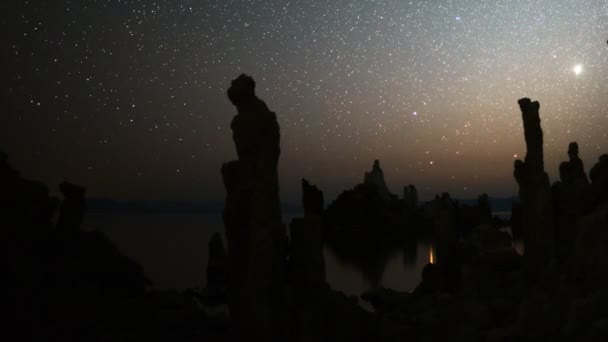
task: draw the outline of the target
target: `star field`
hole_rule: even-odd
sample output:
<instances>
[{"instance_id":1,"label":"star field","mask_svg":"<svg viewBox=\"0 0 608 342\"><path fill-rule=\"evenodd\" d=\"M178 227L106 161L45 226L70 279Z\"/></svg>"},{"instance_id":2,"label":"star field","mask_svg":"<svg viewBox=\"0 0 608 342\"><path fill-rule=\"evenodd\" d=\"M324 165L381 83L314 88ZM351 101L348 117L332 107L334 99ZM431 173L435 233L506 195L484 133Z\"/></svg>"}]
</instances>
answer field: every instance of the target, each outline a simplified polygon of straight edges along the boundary
<instances>
[{"instance_id":1,"label":"star field","mask_svg":"<svg viewBox=\"0 0 608 342\"><path fill-rule=\"evenodd\" d=\"M5 105L0 120L0 146L23 174L54 185L64 179L87 186L89 195L122 198L196 199L222 201L224 193L219 170L222 163L236 157L229 124L236 111L224 94L232 79L244 72L256 78L258 94L278 116L282 135L280 170L283 200L299 201L299 177L306 177L326 191L329 198L360 181L375 159L380 159L390 189L399 194L403 185L415 183L424 198L447 190L459 197L473 197L484 191L497 196L514 194L517 188L512 176L512 160L526 154L517 99L525 96L540 101L545 141L545 165L555 181L559 162L566 159L568 142L578 141L587 171L608 148L608 1L472 1L268 1L180 1L128 0L49 1L35 0L0 5L5 16L2 20L2 100Z\"/></svg>"}]
</instances>

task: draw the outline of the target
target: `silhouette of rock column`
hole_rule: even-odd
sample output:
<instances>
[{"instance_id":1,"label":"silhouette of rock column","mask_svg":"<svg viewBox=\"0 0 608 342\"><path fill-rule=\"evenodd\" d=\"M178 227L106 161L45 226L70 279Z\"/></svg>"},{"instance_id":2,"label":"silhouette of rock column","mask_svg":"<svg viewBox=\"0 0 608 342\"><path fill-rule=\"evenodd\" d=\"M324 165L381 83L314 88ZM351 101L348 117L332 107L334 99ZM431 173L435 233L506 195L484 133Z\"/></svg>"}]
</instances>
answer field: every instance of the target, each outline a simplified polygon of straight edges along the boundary
<instances>
[{"instance_id":1,"label":"silhouette of rock column","mask_svg":"<svg viewBox=\"0 0 608 342\"><path fill-rule=\"evenodd\" d=\"M527 151L524 161L516 160L514 166L514 176L519 186L519 194L521 202L522 224L524 247L524 271L528 280L534 281L542 268L547 266L553 257L554 231L549 178L544 170L543 149L543 134L540 123L539 110L540 104L524 97L518 101L521 110Z\"/></svg>"},{"instance_id":2,"label":"silhouette of rock column","mask_svg":"<svg viewBox=\"0 0 608 342\"><path fill-rule=\"evenodd\" d=\"M229 305L237 339L263 341L281 340L285 326L282 322L284 290L286 239L285 229L281 219L277 165L280 152L280 133L275 113L271 112L263 101L255 96L255 81L247 75L242 75L233 81L227 93L230 100L236 107L238 111L231 124L238 160L224 164L222 170L227 196L223 215L227 239L229 262L228 275L229 285Z\"/></svg>"}]
</instances>

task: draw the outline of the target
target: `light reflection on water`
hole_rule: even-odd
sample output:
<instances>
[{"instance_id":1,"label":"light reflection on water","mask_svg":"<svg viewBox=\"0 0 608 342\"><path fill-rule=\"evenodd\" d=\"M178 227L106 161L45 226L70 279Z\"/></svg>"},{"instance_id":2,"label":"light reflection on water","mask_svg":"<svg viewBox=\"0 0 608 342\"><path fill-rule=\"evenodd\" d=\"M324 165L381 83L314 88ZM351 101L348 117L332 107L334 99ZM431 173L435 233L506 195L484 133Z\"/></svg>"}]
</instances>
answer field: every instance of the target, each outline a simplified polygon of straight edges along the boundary
<instances>
[{"instance_id":1,"label":"light reflection on water","mask_svg":"<svg viewBox=\"0 0 608 342\"><path fill-rule=\"evenodd\" d=\"M404 251L395 251L385 260L383 269L374 271L381 273L378 285L384 287L402 291L412 292L420 282L422 270L429 261L429 244L419 243L417 246L415 260L411 260ZM341 291L348 295L358 295L372 288L370 277L365 275L365 271L351 263L342 261L328 248L325 248L326 278L331 287Z\"/></svg>"},{"instance_id":2,"label":"light reflection on water","mask_svg":"<svg viewBox=\"0 0 608 342\"><path fill-rule=\"evenodd\" d=\"M88 214L85 220L85 229L101 229L113 240L122 251L141 264L156 289L175 289L180 290L188 288L201 287L205 284L205 272L208 256L208 241L215 232L223 232L223 224L220 214L128 214ZM401 291L413 291L420 281L422 269L430 260L432 253L430 245L421 242L416 244L415 249L404 249L390 254L383 263L383 270L377 270L371 278L378 277L378 285ZM358 295L372 287L369 279L361 269L338 258L329 249L325 249L326 275L328 283L331 287L348 295ZM523 253L523 243L515 241L514 246L519 253ZM286 215L283 222L290 222L295 215Z\"/></svg>"},{"instance_id":3,"label":"light reflection on water","mask_svg":"<svg viewBox=\"0 0 608 342\"><path fill-rule=\"evenodd\" d=\"M215 232L223 232L223 224L220 215L204 214L109 214L95 214L88 214L85 220L85 229L99 229L106 233L123 252L141 264L156 289L184 289L204 286L205 281L205 270L208 258L207 247L208 241ZM429 246L421 243L417 247L415 255L407 255L408 251L396 251L386 261L379 285L403 291L412 291L419 282L422 269L429 261ZM362 272L356 267L340 261L329 249L325 249L326 274L328 283L331 287L348 295L358 295L372 287ZM284 217L284 222L290 222L294 215Z\"/></svg>"}]
</instances>

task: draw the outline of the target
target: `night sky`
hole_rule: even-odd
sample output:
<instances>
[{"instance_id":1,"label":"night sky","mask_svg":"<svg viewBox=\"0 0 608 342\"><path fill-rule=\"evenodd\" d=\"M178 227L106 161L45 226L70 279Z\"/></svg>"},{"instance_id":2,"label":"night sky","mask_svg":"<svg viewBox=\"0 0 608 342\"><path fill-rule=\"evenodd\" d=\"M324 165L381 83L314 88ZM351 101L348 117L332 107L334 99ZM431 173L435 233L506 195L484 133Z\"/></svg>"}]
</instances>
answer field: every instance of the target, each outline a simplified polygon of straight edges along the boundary
<instances>
[{"instance_id":1,"label":"night sky","mask_svg":"<svg viewBox=\"0 0 608 342\"><path fill-rule=\"evenodd\" d=\"M608 148L608 1L591 0L493 1L394 1L287 1L37 0L0 3L2 50L0 148L8 153L10 161L25 177L40 180L53 187L64 179L87 187L89 196L125 199L198 200L220 202L225 197L219 167L236 156L229 123L236 112L225 95L231 79L244 72L256 78L258 94L278 116L282 134L280 172L283 201L298 202L301 176L324 189L330 199L361 181L375 159L380 159L389 188L398 194L405 184L415 183L423 198L447 190L457 197L474 197L483 191L499 197L518 191L512 175L514 159L526 153L517 99L525 96L540 101L545 141L545 163L552 180L556 180L558 163L567 158L567 143L577 140L587 171Z\"/></svg>"}]
</instances>

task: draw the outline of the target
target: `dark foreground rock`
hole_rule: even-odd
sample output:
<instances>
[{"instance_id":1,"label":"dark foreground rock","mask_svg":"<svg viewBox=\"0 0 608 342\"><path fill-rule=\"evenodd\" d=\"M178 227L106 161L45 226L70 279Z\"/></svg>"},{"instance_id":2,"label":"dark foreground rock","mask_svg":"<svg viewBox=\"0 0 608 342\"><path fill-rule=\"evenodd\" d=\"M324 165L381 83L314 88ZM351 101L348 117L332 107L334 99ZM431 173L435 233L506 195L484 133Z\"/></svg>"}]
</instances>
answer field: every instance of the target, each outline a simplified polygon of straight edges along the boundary
<instances>
[{"instance_id":1,"label":"dark foreground rock","mask_svg":"<svg viewBox=\"0 0 608 342\"><path fill-rule=\"evenodd\" d=\"M6 328L1 335L19 340L93 340L122 329L114 315L125 307L125 303L139 300L144 296L150 283L139 265L121 252L102 231L86 231L81 225L85 208L85 189L67 182L60 185L63 200L50 197L48 188L41 183L24 179L9 165L6 155L0 154L0 215L2 219L0 234L0 267L3 273L1 297ZM56 225L52 219L56 208L60 208Z\"/></svg>"}]
</instances>

